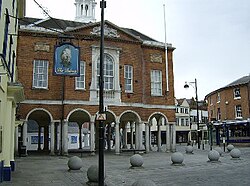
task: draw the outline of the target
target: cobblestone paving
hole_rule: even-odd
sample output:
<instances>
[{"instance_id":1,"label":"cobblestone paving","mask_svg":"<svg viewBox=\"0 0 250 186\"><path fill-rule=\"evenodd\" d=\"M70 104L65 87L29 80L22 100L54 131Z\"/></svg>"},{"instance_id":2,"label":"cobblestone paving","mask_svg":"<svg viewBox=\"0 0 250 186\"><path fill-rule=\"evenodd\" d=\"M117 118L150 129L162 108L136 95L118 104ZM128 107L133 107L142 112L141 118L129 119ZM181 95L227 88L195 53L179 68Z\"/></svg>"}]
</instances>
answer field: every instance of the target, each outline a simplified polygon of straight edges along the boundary
<instances>
[{"instance_id":1,"label":"cobblestone paving","mask_svg":"<svg viewBox=\"0 0 250 186\"><path fill-rule=\"evenodd\" d=\"M151 152L147 154L142 154L144 163L142 168L130 169L130 157L134 154L130 153L124 153L116 156L114 153L105 153L105 162L106 176L105 183L109 186L130 186L137 180L145 178L152 180L158 186L190 186L198 185L207 186L229 186L237 185L239 186L250 185L250 180L249 176L250 170L250 147L245 147L239 148L242 154L240 159L236 160L232 159L229 153L224 153L217 163L212 163L208 161L208 153L209 149L207 146L206 150L196 149L195 147L193 154L185 154L185 145L177 145L177 151L183 153L184 157L184 166L173 166L171 160L171 153L159 152ZM86 186L87 178L87 171L90 166L98 163L98 155L92 156L84 155L82 158L84 166L78 171L68 171L68 167L67 164L69 157L55 156L31 156L16 158L16 170L12 174L12 180L9 182L4 182L0 185L27 186L25 185L40 186L67 186L71 185L78 186Z\"/></svg>"}]
</instances>

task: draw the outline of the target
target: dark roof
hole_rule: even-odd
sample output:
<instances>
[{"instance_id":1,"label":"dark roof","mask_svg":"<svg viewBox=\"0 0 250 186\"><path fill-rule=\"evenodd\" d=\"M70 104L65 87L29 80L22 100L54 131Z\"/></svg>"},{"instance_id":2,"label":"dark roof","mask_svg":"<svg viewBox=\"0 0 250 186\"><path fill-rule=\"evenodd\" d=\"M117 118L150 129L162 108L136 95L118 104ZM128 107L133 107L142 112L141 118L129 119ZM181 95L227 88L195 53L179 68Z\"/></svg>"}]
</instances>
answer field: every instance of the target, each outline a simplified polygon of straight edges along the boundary
<instances>
[{"instance_id":1,"label":"dark roof","mask_svg":"<svg viewBox=\"0 0 250 186\"><path fill-rule=\"evenodd\" d=\"M229 87L241 85L248 84L250 81L250 75L246 76L245 76L236 80L224 87L224 88Z\"/></svg>"},{"instance_id":2,"label":"dark roof","mask_svg":"<svg viewBox=\"0 0 250 186\"><path fill-rule=\"evenodd\" d=\"M246 85L246 84L250 83L250 75L246 76L244 76L240 78L225 86L216 90L211 92L204 97L206 98L215 93L228 88L242 85Z\"/></svg>"},{"instance_id":3,"label":"dark roof","mask_svg":"<svg viewBox=\"0 0 250 186\"><path fill-rule=\"evenodd\" d=\"M26 25L33 24L33 23L38 21L42 19L35 18L31 18L25 17L20 19L19 20L19 25Z\"/></svg>"},{"instance_id":4,"label":"dark roof","mask_svg":"<svg viewBox=\"0 0 250 186\"><path fill-rule=\"evenodd\" d=\"M60 19L58 19L52 18L54 19L50 19L41 23L40 26L45 27L53 28L56 29L60 29L64 30L68 27L76 27L86 25L86 23L77 22L64 20Z\"/></svg>"},{"instance_id":5,"label":"dark roof","mask_svg":"<svg viewBox=\"0 0 250 186\"><path fill-rule=\"evenodd\" d=\"M19 25L23 25L25 26L32 25L49 29L57 29L66 30L66 28L75 28L88 25L94 23L85 23L73 21L59 19L53 18L40 19L36 18L25 17L19 20ZM120 26L120 29L125 31L133 35L138 37L143 40L157 42L157 41L145 35L140 32L133 29L127 28L121 28Z\"/></svg>"},{"instance_id":6,"label":"dark roof","mask_svg":"<svg viewBox=\"0 0 250 186\"><path fill-rule=\"evenodd\" d=\"M157 41L139 32L133 29L127 28L121 28L124 30L138 37L143 40L152 41L158 42Z\"/></svg>"},{"instance_id":7,"label":"dark roof","mask_svg":"<svg viewBox=\"0 0 250 186\"><path fill-rule=\"evenodd\" d=\"M41 27L47 28L58 29L64 30L68 27L76 27L86 25L86 23L84 23L72 21L65 20L53 18L54 19L46 18L48 19L44 19L30 18L27 17L20 19L19 24L22 25L35 25Z\"/></svg>"},{"instance_id":8,"label":"dark roof","mask_svg":"<svg viewBox=\"0 0 250 186\"><path fill-rule=\"evenodd\" d=\"M180 98L182 99L177 99L178 105L181 105L183 103L184 99L185 98Z\"/></svg>"}]
</instances>

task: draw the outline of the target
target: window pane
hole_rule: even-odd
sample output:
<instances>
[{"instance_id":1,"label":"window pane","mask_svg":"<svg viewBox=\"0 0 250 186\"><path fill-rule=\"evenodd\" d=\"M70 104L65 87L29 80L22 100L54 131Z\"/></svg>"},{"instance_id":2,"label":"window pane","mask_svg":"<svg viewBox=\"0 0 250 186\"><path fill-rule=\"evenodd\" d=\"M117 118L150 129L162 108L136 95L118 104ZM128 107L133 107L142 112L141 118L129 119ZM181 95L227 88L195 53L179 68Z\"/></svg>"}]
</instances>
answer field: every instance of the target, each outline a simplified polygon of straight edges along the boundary
<instances>
[{"instance_id":1,"label":"window pane","mask_svg":"<svg viewBox=\"0 0 250 186\"><path fill-rule=\"evenodd\" d=\"M115 87L113 87L114 75L114 64L113 60L110 55L104 54L104 67L103 71L104 79L104 89L107 90L111 90ZM100 72L99 74L100 70L100 57L97 62L97 86L99 89L99 80Z\"/></svg>"},{"instance_id":2,"label":"window pane","mask_svg":"<svg viewBox=\"0 0 250 186\"><path fill-rule=\"evenodd\" d=\"M133 79L132 81L133 76L132 78L133 74L132 76L133 72L133 67L130 65L125 65L124 71L125 85L125 91L130 92L134 91L132 90L133 84L132 86Z\"/></svg>"},{"instance_id":3,"label":"window pane","mask_svg":"<svg viewBox=\"0 0 250 186\"><path fill-rule=\"evenodd\" d=\"M242 112L241 105L237 105L236 108L236 117L242 117Z\"/></svg>"},{"instance_id":4,"label":"window pane","mask_svg":"<svg viewBox=\"0 0 250 186\"><path fill-rule=\"evenodd\" d=\"M48 86L48 61L42 60L35 60L33 66L34 64L33 69L33 87L38 88L47 88Z\"/></svg>"},{"instance_id":5,"label":"window pane","mask_svg":"<svg viewBox=\"0 0 250 186\"><path fill-rule=\"evenodd\" d=\"M238 98L238 97L242 96L240 94L240 88L235 88L234 91L234 97Z\"/></svg>"},{"instance_id":6,"label":"window pane","mask_svg":"<svg viewBox=\"0 0 250 186\"><path fill-rule=\"evenodd\" d=\"M151 73L151 95L160 96L162 95L162 82L161 71L157 70L152 70Z\"/></svg>"},{"instance_id":7,"label":"window pane","mask_svg":"<svg viewBox=\"0 0 250 186\"><path fill-rule=\"evenodd\" d=\"M85 89L85 62L81 61L80 64L80 76L75 78L76 84L75 82L76 89Z\"/></svg>"}]
</instances>

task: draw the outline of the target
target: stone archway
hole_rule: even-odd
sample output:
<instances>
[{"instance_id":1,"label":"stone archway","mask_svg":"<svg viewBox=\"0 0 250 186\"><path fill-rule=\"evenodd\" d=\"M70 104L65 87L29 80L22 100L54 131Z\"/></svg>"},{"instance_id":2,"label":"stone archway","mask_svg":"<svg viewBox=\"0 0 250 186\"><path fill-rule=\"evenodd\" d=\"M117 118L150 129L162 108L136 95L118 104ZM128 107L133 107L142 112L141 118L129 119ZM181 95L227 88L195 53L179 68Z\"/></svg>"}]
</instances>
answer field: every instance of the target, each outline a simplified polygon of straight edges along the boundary
<instances>
[{"instance_id":1,"label":"stone archway","mask_svg":"<svg viewBox=\"0 0 250 186\"><path fill-rule=\"evenodd\" d=\"M89 142L90 131L89 124L91 119L91 115L85 110L81 109L77 109L73 110L69 113L67 118L68 124L68 134L67 138L69 138L68 148L71 149L82 149L83 147L89 147L88 143L84 142L84 140L88 140Z\"/></svg>"},{"instance_id":2,"label":"stone archway","mask_svg":"<svg viewBox=\"0 0 250 186\"><path fill-rule=\"evenodd\" d=\"M27 134L26 139L26 147L28 151L38 151L49 152L50 148L50 125L53 119L52 118L51 114L46 110L41 108L37 108L30 111L26 118L27 130L26 129Z\"/></svg>"},{"instance_id":3,"label":"stone archway","mask_svg":"<svg viewBox=\"0 0 250 186\"><path fill-rule=\"evenodd\" d=\"M141 149L142 147L142 129L141 125L142 123L139 114L131 110L127 110L121 114L118 120L119 120L121 132L122 134L121 133L122 148L127 149L127 148L134 149Z\"/></svg>"},{"instance_id":4,"label":"stone archway","mask_svg":"<svg viewBox=\"0 0 250 186\"><path fill-rule=\"evenodd\" d=\"M106 120L104 121L105 131L104 129L105 133L104 135L105 141L105 149L107 149L109 151L114 147L115 143L115 136L114 132L116 127L116 116L114 112L110 110L106 110L105 112L106 116ZM99 124L97 120L95 123L96 123L95 128L96 126L96 132L95 141L96 141L95 145L96 149L99 149L99 127L98 129ZM97 113L96 114L97 116Z\"/></svg>"},{"instance_id":5,"label":"stone archway","mask_svg":"<svg viewBox=\"0 0 250 186\"><path fill-rule=\"evenodd\" d=\"M105 127L105 138L106 144L106 148L109 152L115 145L115 130L116 124L115 126L116 118L116 117L114 113L110 110L109 110L105 112L106 114L107 119L104 123Z\"/></svg>"},{"instance_id":6,"label":"stone archway","mask_svg":"<svg viewBox=\"0 0 250 186\"><path fill-rule=\"evenodd\" d=\"M149 127L150 127L149 132L150 140L149 145L151 150L155 150L154 148L155 144L157 147L157 151L162 151L162 147L164 143L165 144L170 140L167 140L169 134L169 130L167 130L168 121L167 118L163 113L159 112L154 112L156 113L152 113L148 119ZM163 127L166 126L166 129Z\"/></svg>"}]
</instances>

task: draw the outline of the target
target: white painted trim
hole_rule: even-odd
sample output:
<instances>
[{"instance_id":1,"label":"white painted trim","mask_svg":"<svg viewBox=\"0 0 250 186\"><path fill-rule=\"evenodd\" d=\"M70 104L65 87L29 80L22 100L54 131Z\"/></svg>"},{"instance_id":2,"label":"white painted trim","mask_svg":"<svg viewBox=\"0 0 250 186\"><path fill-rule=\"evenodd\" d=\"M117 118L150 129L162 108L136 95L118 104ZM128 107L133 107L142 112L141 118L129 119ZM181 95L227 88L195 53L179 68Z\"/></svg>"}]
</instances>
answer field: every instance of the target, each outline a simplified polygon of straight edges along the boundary
<instances>
[{"instance_id":1,"label":"white painted trim","mask_svg":"<svg viewBox=\"0 0 250 186\"><path fill-rule=\"evenodd\" d=\"M86 113L89 117L91 120L91 115L87 110L79 108L77 108L73 110L69 112L69 113L66 118L66 121L69 121L70 116L75 112L80 111Z\"/></svg>"},{"instance_id":2,"label":"white painted trim","mask_svg":"<svg viewBox=\"0 0 250 186\"><path fill-rule=\"evenodd\" d=\"M165 109L174 109L177 107L174 105L154 105L150 104L134 103L130 103L120 102L122 103L114 102L109 102L105 101L105 105L112 106L116 106L133 107L140 107L150 109L150 108ZM26 100L20 103L25 104L36 104L53 105L62 105L62 102L63 101L49 100ZM64 102L63 103L69 105L85 105L94 106L99 105L99 102L91 101L73 100L64 100Z\"/></svg>"},{"instance_id":3,"label":"white painted trim","mask_svg":"<svg viewBox=\"0 0 250 186\"><path fill-rule=\"evenodd\" d=\"M149 117L147 122L150 123L150 119L151 120L153 115L158 115L156 114L163 116L164 120L165 118L166 124L169 123L168 120L167 116L164 114L160 112L155 112L153 113L149 116Z\"/></svg>"},{"instance_id":4,"label":"white painted trim","mask_svg":"<svg viewBox=\"0 0 250 186\"><path fill-rule=\"evenodd\" d=\"M122 112L117 119L117 122L120 123L120 119L122 116L123 115L127 113L132 113L136 115L138 119L138 122L141 123L142 121L140 115L136 112L132 110L127 110L123 112Z\"/></svg>"},{"instance_id":5,"label":"white painted trim","mask_svg":"<svg viewBox=\"0 0 250 186\"><path fill-rule=\"evenodd\" d=\"M43 111L45 112L49 115L51 123L53 120L52 114L50 112L43 108L35 108L33 109L28 113L26 117L26 121L28 121L30 114L36 111Z\"/></svg>"}]
</instances>

